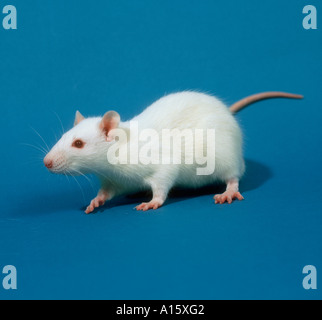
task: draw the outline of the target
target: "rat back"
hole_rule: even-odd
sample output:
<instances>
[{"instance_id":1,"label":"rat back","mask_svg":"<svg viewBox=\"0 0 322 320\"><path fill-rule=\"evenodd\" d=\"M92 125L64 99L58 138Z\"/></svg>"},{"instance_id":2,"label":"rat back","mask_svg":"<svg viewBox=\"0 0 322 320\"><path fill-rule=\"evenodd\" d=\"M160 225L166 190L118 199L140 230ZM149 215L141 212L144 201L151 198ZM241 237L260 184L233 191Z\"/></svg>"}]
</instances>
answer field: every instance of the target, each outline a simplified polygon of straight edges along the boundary
<instances>
[{"instance_id":1,"label":"rat back","mask_svg":"<svg viewBox=\"0 0 322 320\"><path fill-rule=\"evenodd\" d=\"M202 129L206 131L208 129L215 129L215 141L209 142L215 144L215 153L206 156L215 158L215 170L213 174L206 176L200 176L196 175L196 171L197 163L187 165L183 159L179 169L180 173L177 175L175 185L182 187L197 187L212 183L217 180L222 181L226 181L232 178L240 178L244 171L244 163L242 155L242 134L237 122L227 107L218 99L212 96L201 93L188 91L171 94L161 98L155 102L140 114L131 120L138 122L139 130L146 129L154 129L161 135L162 130L167 129L177 129L181 130L188 129ZM196 151L201 151L206 150L206 138L201 143L184 140L183 145L194 143L194 150L195 154L200 154Z\"/></svg>"}]
</instances>

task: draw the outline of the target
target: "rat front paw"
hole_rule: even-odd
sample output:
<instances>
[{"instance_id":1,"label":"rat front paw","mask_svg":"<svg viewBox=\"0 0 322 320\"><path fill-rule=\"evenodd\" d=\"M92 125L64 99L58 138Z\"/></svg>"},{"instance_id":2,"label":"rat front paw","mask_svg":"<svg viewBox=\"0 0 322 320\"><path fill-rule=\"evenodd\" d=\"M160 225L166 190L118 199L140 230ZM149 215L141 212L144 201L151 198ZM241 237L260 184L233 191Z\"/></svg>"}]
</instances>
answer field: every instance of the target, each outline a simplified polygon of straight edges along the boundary
<instances>
[{"instance_id":1,"label":"rat front paw","mask_svg":"<svg viewBox=\"0 0 322 320\"><path fill-rule=\"evenodd\" d=\"M106 200L98 196L99 197L94 198L91 202L90 204L85 211L86 214L88 214L92 212L97 208L104 205L106 201Z\"/></svg>"},{"instance_id":2,"label":"rat front paw","mask_svg":"<svg viewBox=\"0 0 322 320\"><path fill-rule=\"evenodd\" d=\"M227 202L230 204L231 204L233 200L237 198L238 200L242 200L245 198L239 193L241 192L237 192L229 190L223 193L224 194L219 194L214 196L215 202L217 205L218 203L222 204L226 202Z\"/></svg>"},{"instance_id":3,"label":"rat front paw","mask_svg":"<svg viewBox=\"0 0 322 320\"><path fill-rule=\"evenodd\" d=\"M146 203L142 203L142 204L135 207L136 210L146 211L150 209L154 209L155 210L162 206L163 202L158 200L151 200L150 202Z\"/></svg>"}]
</instances>

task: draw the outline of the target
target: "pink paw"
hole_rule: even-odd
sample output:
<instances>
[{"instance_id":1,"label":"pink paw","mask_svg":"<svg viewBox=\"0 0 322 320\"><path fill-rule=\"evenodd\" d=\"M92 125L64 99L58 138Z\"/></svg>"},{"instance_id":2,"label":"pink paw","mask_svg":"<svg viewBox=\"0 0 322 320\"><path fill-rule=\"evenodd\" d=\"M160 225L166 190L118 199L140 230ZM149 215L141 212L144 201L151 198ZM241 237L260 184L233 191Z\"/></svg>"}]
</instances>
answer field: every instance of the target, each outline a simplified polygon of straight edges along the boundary
<instances>
[{"instance_id":1,"label":"pink paw","mask_svg":"<svg viewBox=\"0 0 322 320\"><path fill-rule=\"evenodd\" d=\"M107 200L102 197L98 196L92 200L90 204L87 208L85 212L87 214L91 213L92 212L97 208L104 205L106 201Z\"/></svg>"},{"instance_id":2,"label":"pink paw","mask_svg":"<svg viewBox=\"0 0 322 320\"><path fill-rule=\"evenodd\" d=\"M217 205L218 203L222 204L226 202L227 202L230 204L231 204L233 200L237 198L239 200L243 200L244 198L240 193L240 192L231 191L227 191L222 194L219 194L214 196L215 202Z\"/></svg>"},{"instance_id":3,"label":"pink paw","mask_svg":"<svg viewBox=\"0 0 322 320\"><path fill-rule=\"evenodd\" d=\"M157 209L162 206L163 203L161 201L157 200L151 200L151 201L147 203L143 203L135 207L136 210L146 211L150 209Z\"/></svg>"}]
</instances>

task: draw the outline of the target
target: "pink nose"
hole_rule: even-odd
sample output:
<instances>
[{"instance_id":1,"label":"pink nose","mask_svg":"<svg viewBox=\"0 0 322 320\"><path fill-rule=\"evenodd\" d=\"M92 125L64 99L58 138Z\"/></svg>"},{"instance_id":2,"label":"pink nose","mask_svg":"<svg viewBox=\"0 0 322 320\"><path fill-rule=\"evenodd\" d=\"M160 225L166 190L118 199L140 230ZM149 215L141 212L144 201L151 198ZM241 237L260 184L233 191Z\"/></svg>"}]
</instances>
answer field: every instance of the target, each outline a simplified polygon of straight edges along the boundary
<instances>
[{"instance_id":1,"label":"pink nose","mask_svg":"<svg viewBox=\"0 0 322 320\"><path fill-rule=\"evenodd\" d=\"M49 169L53 167L53 161L49 159L46 159L45 157L44 162L45 166Z\"/></svg>"}]
</instances>

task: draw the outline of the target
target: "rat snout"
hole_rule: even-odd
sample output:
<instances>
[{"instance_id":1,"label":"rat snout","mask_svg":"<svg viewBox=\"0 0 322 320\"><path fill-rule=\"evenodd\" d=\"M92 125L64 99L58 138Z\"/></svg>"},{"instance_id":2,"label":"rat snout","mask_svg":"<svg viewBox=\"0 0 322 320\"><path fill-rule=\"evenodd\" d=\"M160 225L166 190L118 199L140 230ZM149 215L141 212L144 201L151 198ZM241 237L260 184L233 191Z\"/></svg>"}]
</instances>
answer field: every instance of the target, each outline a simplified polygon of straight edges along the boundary
<instances>
[{"instance_id":1,"label":"rat snout","mask_svg":"<svg viewBox=\"0 0 322 320\"><path fill-rule=\"evenodd\" d=\"M53 160L46 156L44 159L44 165L49 169L51 169L53 166Z\"/></svg>"},{"instance_id":2,"label":"rat snout","mask_svg":"<svg viewBox=\"0 0 322 320\"><path fill-rule=\"evenodd\" d=\"M58 151L60 152L55 151L55 152L52 151L46 155L43 161L44 161L44 164L49 171L53 173L64 173L64 172L67 168L67 160L62 152Z\"/></svg>"}]
</instances>

